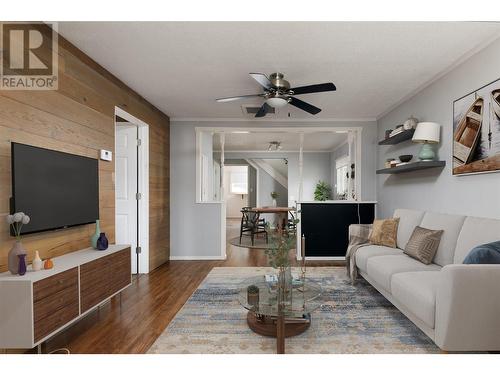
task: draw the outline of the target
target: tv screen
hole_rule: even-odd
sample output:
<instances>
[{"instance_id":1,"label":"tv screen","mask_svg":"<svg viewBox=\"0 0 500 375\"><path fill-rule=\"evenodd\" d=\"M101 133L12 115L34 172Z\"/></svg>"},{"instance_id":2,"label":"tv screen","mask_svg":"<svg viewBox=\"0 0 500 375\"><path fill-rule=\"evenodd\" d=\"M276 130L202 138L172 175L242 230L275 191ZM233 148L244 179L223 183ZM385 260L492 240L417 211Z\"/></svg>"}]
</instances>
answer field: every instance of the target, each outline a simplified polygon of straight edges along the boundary
<instances>
[{"instance_id":1,"label":"tv screen","mask_svg":"<svg viewBox=\"0 0 500 375\"><path fill-rule=\"evenodd\" d=\"M98 164L97 159L89 158L17 143L12 143L11 149L12 163L12 192L11 213L23 212L31 217L29 224L23 226L21 233L25 234L68 227L95 222L99 217Z\"/></svg>"}]
</instances>

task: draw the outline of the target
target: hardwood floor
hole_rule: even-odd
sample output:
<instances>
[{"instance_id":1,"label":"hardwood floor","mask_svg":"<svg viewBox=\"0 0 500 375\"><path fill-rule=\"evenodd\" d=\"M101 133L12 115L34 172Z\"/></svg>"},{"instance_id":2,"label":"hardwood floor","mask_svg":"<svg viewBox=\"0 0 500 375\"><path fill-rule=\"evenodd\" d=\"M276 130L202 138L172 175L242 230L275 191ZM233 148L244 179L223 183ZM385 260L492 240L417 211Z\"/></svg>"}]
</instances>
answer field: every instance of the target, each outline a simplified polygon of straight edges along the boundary
<instances>
[{"instance_id":1,"label":"hardwood floor","mask_svg":"<svg viewBox=\"0 0 500 375\"><path fill-rule=\"evenodd\" d=\"M190 296L196 289L213 267L250 266L267 266L267 259L263 250L242 248L228 245L226 261L172 261L159 267L147 275L136 277L131 287L99 309L48 341L43 347L43 352L49 352L57 348L66 347L73 353L145 353L167 326ZM239 223L228 222L227 238L236 237ZM342 262L307 262L312 266L321 266L342 265Z\"/></svg>"}]
</instances>

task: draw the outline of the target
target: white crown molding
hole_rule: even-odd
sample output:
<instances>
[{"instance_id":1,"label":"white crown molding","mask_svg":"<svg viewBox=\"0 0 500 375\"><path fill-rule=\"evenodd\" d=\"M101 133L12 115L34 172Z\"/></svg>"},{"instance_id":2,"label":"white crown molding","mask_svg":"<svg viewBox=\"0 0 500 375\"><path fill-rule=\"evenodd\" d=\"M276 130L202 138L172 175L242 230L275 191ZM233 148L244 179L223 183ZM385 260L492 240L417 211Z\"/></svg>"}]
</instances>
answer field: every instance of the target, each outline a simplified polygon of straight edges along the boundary
<instances>
[{"instance_id":1,"label":"white crown molding","mask_svg":"<svg viewBox=\"0 0 500 375\"><path fill-rule=\"evenodd\" d=\"M419 86L403 97L398 101L376 116L376 121L378 121L382 118L407 101L412 98L437 81L444 76L449 73L468 60L473 56L479 52L495 42L495 41L500 40L500 32L492 36L492 37L477 45L457 59L457 60L427 81L423 84Z\"/></svg>"},{"instance_id":2,"label":"white crown molding","mask_svg":"<svg viewBox=\"0 0 500 375\"><path fill-rule=\"evenodd\" d=\"M355 118L332 118L310 119L299 119L295 118L291 119L279 119L275 118L271 119L267 119L243 118L207 118L185 117L172 117L169 122L224 122L222 123L231 122L262 122L285 123L326 123L367 122L377 122L377 117Z\"/></svg>"}]
</instances>

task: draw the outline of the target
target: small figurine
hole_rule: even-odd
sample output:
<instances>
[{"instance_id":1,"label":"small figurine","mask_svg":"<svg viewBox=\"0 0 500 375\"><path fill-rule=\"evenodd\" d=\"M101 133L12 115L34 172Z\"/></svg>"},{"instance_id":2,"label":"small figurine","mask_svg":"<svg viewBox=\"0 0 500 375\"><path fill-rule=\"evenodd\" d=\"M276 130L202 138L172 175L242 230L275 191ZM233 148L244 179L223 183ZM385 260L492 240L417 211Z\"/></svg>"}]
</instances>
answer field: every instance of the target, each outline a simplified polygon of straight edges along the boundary
<instances>
[{"instance_id":1,"label":"small figurine","mask_svg":"<svg viewBox=\"0 0 500 375\"><path fill-rule=\"evenodd\" d=\"M53 266L53 262L50 258L46 260L45 259L44 265L44 269L48 270L49 269L53 268L54 264Z\"/></svg>"}]
</instances>

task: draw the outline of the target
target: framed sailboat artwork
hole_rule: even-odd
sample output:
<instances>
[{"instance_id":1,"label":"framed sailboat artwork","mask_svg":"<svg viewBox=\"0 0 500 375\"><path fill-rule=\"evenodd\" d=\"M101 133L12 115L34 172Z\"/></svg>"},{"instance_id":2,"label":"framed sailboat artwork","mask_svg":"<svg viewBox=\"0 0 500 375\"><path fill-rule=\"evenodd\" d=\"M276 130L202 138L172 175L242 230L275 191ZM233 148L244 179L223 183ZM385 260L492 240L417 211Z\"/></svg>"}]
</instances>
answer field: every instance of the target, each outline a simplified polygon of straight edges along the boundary
<instances>
[{"instance_id":1,"label":"framed sailboat artwork","mask_svg":"<svg viewBox=\"0 0 500 375\"><path fill-rule=\"evenodd\" d=\"M476 90L454 101L453 106L453 162L452 171L453 175L464 175L500 171L500 79L499 79Z\"/></svg>"}]
</instances>

